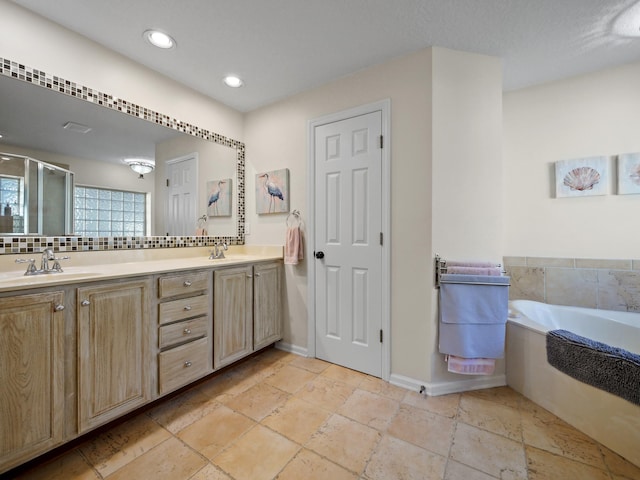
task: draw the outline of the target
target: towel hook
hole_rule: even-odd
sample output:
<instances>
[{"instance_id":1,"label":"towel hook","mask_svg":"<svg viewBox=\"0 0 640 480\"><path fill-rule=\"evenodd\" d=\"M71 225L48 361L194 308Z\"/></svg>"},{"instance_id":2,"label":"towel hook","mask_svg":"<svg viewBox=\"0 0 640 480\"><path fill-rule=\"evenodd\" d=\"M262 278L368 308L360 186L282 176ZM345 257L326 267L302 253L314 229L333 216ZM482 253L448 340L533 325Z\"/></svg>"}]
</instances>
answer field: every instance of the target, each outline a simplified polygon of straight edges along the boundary
<instances>
[{"instance_id":1,"label":"towel hook","mask_svg":"<svg viewBox=\"0 0 640 480\"><path fill-rule=\"evenodd\" d=\"M198 218L198 226L199 228L203 228L207 221L207 217L206 214L203 214L202 216Z\"/></svg>"},{"instance_id":2,"label":"towel hook","mask_svg":"<svg viewBox=\"0 0 640 480\"><path fill-rule=\"evenodd\" d=\"M286 223L287 227L293 226L295 225L291 225L290 226L289 221L293 215L293 219L298 223L295 226L300 226L302 222L301 218L301 214L299 210L295 209L288 215L287 214Z\"/></svg>"}]
</instances>

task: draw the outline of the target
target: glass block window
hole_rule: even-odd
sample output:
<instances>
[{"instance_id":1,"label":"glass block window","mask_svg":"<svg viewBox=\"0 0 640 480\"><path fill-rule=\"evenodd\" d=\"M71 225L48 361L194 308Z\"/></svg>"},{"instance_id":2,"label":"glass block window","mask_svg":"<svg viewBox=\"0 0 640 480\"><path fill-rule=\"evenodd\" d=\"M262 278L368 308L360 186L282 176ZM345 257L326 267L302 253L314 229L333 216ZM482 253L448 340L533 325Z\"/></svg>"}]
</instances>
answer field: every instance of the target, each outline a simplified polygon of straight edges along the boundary
<instances>
[{"instance_id":1,"label":"glass block window","mask_svg":"<svg viewBox=\"0 0 640 480\"><path fill-rule=\"evenodd\" d=\"M4 209L8 204L11 209L12 215L21 215L21 203L20 199L22 198L22 178L18 177L4 176L0 176L0 197L1 209L0 214L4 214Z\"/></svg>"},{"instance_id":2,"label":"glass block window","mask_svg":"<svg viewBox=\"0 0 640 480\"><path fill-rule=\"evenodd\" d=\"M141 193L76 185L74 191L74 222L75 234L79 236L95 237L132 236L147 236L147 193Z\"/></svg>"}]
</instances>

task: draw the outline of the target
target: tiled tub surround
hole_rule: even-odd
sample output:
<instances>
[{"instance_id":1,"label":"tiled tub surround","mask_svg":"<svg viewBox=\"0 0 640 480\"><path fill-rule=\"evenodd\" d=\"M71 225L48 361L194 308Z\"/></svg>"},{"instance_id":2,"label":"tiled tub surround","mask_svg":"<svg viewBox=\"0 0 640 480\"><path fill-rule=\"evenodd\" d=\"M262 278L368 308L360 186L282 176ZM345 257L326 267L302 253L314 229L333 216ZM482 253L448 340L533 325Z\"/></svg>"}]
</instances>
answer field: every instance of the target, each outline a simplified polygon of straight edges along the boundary
<instances>
[{"instance_id":1,"label":"tiled tub surround","mask_svg":"<svg viewBox=\"0 0 640 480\"><path fill-rule=\"evenodd\" d=\"M520 299L533 300L551 304L634 312L640 312L640 259L618 260L570 258L560 258L504 256L505 269L511 278L510 299Z\"/></svg>"}]
</instances>

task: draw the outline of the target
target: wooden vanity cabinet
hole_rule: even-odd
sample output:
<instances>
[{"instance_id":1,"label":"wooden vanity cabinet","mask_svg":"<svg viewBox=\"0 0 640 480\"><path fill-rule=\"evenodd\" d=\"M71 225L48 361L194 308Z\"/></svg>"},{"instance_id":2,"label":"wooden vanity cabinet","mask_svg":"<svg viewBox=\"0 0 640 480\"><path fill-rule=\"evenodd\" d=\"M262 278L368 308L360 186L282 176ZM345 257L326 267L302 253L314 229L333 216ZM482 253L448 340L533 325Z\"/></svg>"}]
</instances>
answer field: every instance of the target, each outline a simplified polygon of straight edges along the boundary
<instances>
[{"instance_id":1,"label":"wooden vanity cabinet","mask_svg":"<svg viewBox=\"0 0 640 480\"><path fill-rule=\"evenodd\" d=\"M253 330L253 350L256 351L282 339L282 296L283 266L281 262L270 262L272 263L255 264L254 269L254 277Z\"/></svg>"},{"instance_id":2,"label":"wooden vanity cabinet","mask_svg":"<svg viewBox=\"0 0 640 480\"><path fill-rule=\"evenodd\" d=\"M270 262L268 263L222 269L214 271L214 368L219 369L260 349L281 339L282 309L282 262Z\"/></svg>"},{"instance_id":3,"label":"wooden vanity cabinet","mask_svg":"<svg viewBox=\"0 0 640 480\"><path fill-rule=\"evenodd\" d=\"M60 444L64 435L64 292L48 292L0 298L0 429L0 472L25 461Z\"/></svg>"},{"instance_id":4,"label":"wooden vanity cabinet","mask_svg":"<svg viewBox=\"0 0 640 480\"><path fill-rule=\"evenodd\" d=\"M78 431L82 433L116 418L146 403L151 400L151 370L154 363L149 339L154 337L149 313L151 282L145 279L77 288L78 388Z\"/></svg>"},{"instance_id":5,"label":"wooden vanity cabinet","mask_svg":"<svg viewBox=\"0 0 640 480\"><path fill-rule=\"evenodd\" d=\"M212 312L210 295L212 275L211 270L161 276L158 280L158 349L158 393L162 395L192 382L212 372Z\"/></svg>"}]
</instances>

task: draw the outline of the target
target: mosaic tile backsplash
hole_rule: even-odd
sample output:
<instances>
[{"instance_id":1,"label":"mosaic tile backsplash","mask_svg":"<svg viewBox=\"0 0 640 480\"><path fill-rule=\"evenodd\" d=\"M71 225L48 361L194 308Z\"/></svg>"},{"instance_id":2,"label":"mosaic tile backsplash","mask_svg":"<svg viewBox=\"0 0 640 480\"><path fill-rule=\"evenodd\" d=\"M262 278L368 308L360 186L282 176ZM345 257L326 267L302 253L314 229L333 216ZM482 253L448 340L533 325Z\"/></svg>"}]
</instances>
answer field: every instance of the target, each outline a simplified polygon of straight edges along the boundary
<instances>
[{"instance_id":1,"label":"mosaic tile backsplash","mask_svg":"<svg viewBox=\"0 0 640 480\"><path fill-rule=\"evenodd\" d=\"M552 304L633 312L640 312L640 260L619 260L567 258L527 257L506 256L504 260L505 269L511 278L510 299L526 299Z\"/></svg>"},{"instance_id":2,"label":"mosaic tile backsplash","mask_svg":"<svg viewBox=\"0 0 640 480\"><path fill-rule=\"evenodd\" d=\"M237 237L198 237L194 236L152 237L77 237L73 236L57 237L0 237L0 254L13 254L39 252L45 248L51 248L59 252L162 248L209 246L218 241L223 241L230 245L244 245L245 201L245 147L244 143L170 117L147 108L48 73L5 58L0 57L0 75L29 83L114 110L188 134L205 140L236 149L237 157L237 170L238 196L237 200L238 218Z\"/></svg>"}]
</instances>

